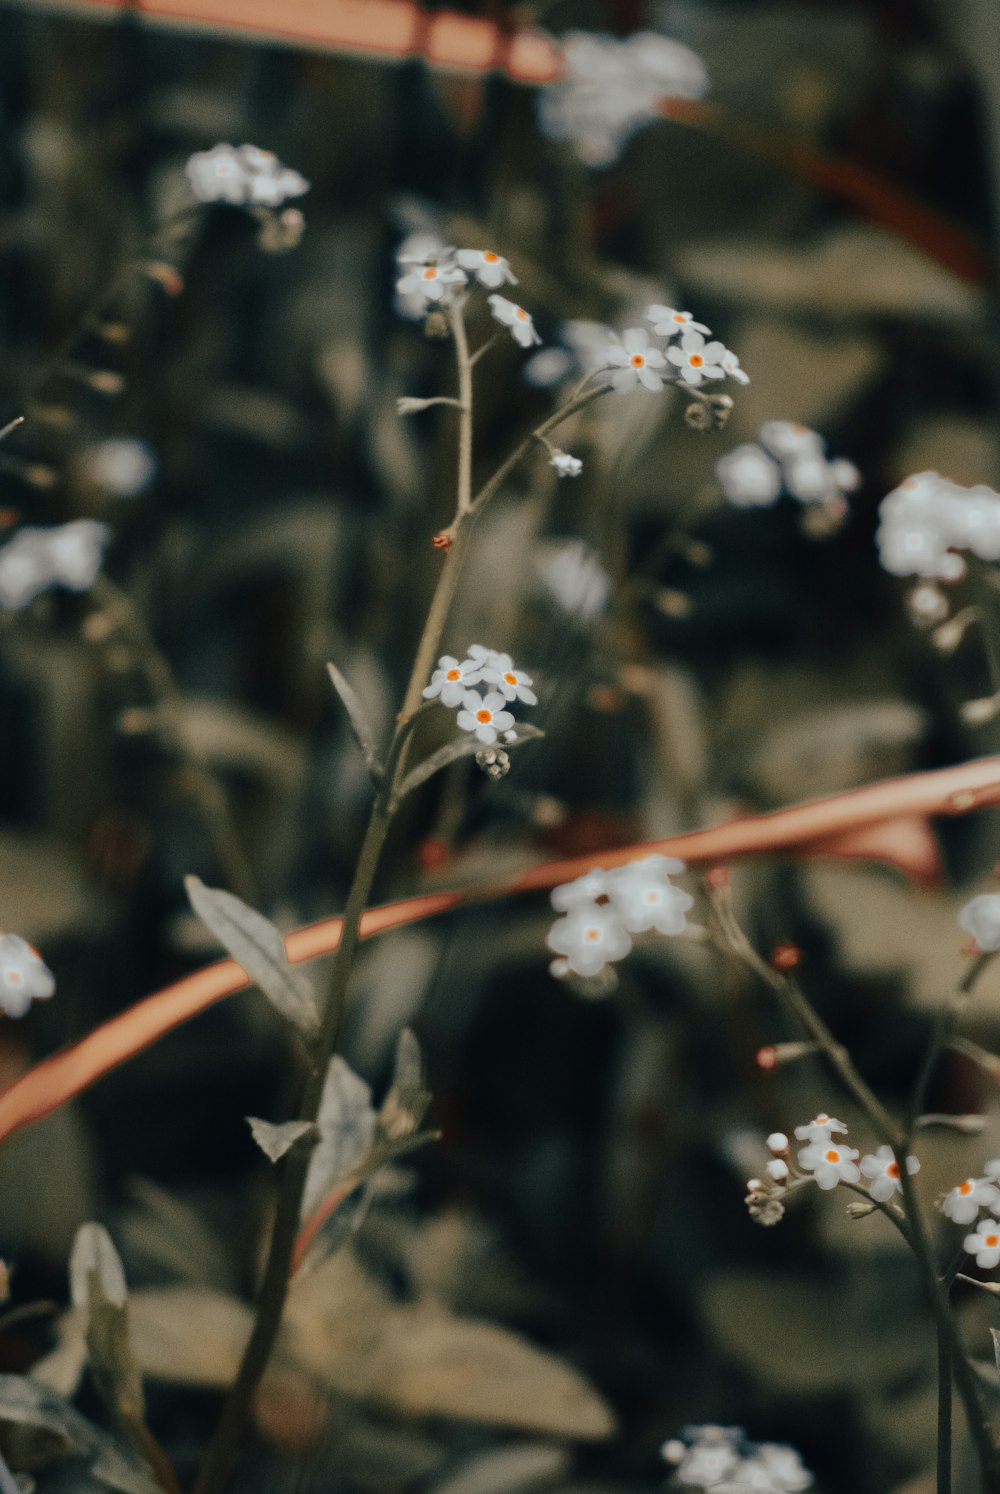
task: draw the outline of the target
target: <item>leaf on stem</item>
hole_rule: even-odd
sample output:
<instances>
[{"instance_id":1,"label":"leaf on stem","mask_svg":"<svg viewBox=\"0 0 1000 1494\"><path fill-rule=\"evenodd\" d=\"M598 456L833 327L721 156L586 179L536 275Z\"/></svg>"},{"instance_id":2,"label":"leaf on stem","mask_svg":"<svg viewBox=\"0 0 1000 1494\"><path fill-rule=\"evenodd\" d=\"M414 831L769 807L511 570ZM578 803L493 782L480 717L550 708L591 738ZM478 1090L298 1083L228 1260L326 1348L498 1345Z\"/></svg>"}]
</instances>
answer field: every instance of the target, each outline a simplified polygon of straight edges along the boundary
<instances>
[{"instance_id":1,"label":"leaf on stem","mask_svg":"<svg viewBox=\"0 0 1000 1494\"><path fill-rule=\"evenodd\" d=\"M272 1123L257 1117L247 1116L246 1119L255 1141L271 1162L276 1162L287 1153L298 1140L315 1129L313 1123L305 1120L295 1120L279 1124Z\"/></svg>"},{"instance_id":2,"label":"leaf on stem","mask_svg":"<svg viewBox=\"0 0 1000 1494\"><path fill-rule=\"evenodd\" d=\"M367 712L356 693L343 675L332 662L328 662L327 667L331 680L347 712L355 740L363 756L370 775L377 788L384 775L384 768L379 758Z\"/></svg>"},{"instance_id":3,"label":"leaf on stem","mask_svg":"<svg viewBox=\"0 0 1000 1494\"><path fill-rule=\"evenodd\" d=\"M87 1349L96 1382L103 1396L111 1407L126 1416L141 1418L143 1409L142 1378L130 1346L128 1318L128 1295L123 1266L108 1232L99 1224L91 1222L81 1226L74 1239L69 1266L71 1297L74 1308L85 1316Z\"/></svg>"},{"instance_id":4,"label":"leaf on stem","mask_svg":"<svg viewBox=\"0 0 1000 1494\"><path fill-rule=\"evenodd\" d=\"M151 1473L104 1432L96 1427L53 1391L29 1378L11 1374L0 1374L0 1425L4 1430L4 1446L15 1466L36 1467L58 1461L84 1458L90 1460L90 1476L121 1494L163 1494Z\"/></svg>"},{"instance_id":5,"label":"leaf on stem","mask_svg":"<svg viewBox=\"0 0 1000 1494\"><path fill-rule=\"evenodd\" d=\"M402 781L397 797L399 801L451 763L488 749L471 733L450 743L433 753L409 772ZM539 739L545 735L541 729L527 723L518 723L514 740L498 740L494 745L497 750L509 751L530 741Z\"/></svg>"},{"instance_id":6,"label":"leaf on stem","mask_svg":"<svg viewBox=\"0 0 1000 1494\"><path fill-rule=\"evenodd\" d=\"M316 1122L319 1139L310 1161L303 1199L303 1218L311 1214L333 1188L357 1168L367 1155L375 1135L376 1115L371 1103L371 1090L367 1083L358 1076L340 1056L333 1056L328 1067L323 1094Z\"/></svg>"},{"instance_id":7,"label":"leaf on stem","mask_svg":"<svg viewBox=\"0 0 1000 1494\"><path fill-rule=\"evenodd\" d=\"M432 1098L431 1094L424 1086L424 1067L419 1043L411 1029L407 1028L401 1032L397 1045L392 1083L378 1114L378 1133L381 1140L394 1142L415 1134Z\"/></svg>"},{"instance_id":8,"label":"leaf on stem","mask_svg":"<svg viewBox=\"0 0 1000 1494\"><path fill-rule=\"evenodd\" d=\"M280 1013L295 1025L305 1038L313 1038L319 1030L320 1018L316 995L306 975L288 965L283 936L271 922L228 891L206 887L197 876L187 876L185 885L192 908Z\"/></svg>"}]
</instances>

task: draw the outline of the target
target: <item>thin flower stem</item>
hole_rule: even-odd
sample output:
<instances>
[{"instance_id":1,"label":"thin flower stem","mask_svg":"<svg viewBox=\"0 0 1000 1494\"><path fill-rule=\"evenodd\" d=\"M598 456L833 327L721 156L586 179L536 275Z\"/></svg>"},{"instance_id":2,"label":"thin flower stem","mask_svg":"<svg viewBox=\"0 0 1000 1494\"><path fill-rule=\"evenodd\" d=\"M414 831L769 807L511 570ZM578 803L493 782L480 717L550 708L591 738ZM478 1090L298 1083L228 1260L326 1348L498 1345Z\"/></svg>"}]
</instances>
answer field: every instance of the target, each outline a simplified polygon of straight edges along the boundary
<instances>
[{"instance_id":1,"label":"thin flower stem","mask_svg":"<svg viewBox=\"0 0 1000 1494\"><path fill-rule=\"evenodd\" d=\"M449 318L453 335L458 373L460 419L456 517L461 517L469 511L472 501L472 446L473 438L472 415L472 365L461 304L456 304L451 310Z\"/></svg>"},{"instance_id":2,"label":"thin flower stem","mask_svg":"<svg viewBox=\"0 0 1000 1494\"><path fill-rule=\"evenodd\" d=\"M543 438L571 415L584 408L603 395L611 391L607 386L600 386L572 398L524 439L515 450L475 495L469 511L472 516L481 511L536 442Z\"/></svg>"},{"instance_id":3,"label":"thin flower stem","mask_svg":"<svg viewBox=\"0 0 1000 1494\"><path fill-rule=\"evenodd\" d=\"M980 952L971 959L963 975L951 995L938 1009L925 1053L914 1086L910 1103L905 1145L911 1143L924 1107L930 1082L943 1050L950 1042L957 1017L967 997L971 995L979 978L992 959L992 954Z\"/></svg>"},{"instance_id":4,"label":"thin flower stem","mask_svg":"<svg viewBox=\"0 0 1000 1494\"><path fill-rule=\"evenodd\" d=\"M937 1439L936 1462L936 1494L951 1494L952 1484L952 1402L953 1382L951 1349L946 1337L938 1328L937 1335Z\"/></svg>"},{"instance_id":5,"label":"thin flower stem","mask_svg":"<svg viewBox=\"0 0 1000 1494\"><path fill-rule=\"evenodd\" d=\"M484 355L488 353L505 335L504 330L498 330L483 343L471 356L469 360L470 367L474 367Z\"/></svg>"}]
</instances>

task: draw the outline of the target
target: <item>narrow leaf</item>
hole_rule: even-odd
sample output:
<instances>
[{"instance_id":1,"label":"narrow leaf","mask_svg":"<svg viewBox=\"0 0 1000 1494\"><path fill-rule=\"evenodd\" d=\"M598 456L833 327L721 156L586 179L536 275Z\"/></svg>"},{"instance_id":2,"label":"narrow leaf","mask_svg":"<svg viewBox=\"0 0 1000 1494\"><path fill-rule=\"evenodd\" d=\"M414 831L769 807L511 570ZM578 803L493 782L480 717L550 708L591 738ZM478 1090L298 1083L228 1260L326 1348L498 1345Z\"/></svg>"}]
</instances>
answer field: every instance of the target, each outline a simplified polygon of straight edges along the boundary
<instances>
[{"instance_id":1,"label":"narrow leaf","mask_svg":"<svg viewBox=\"0 0 1000 1494\"><path fill-rule=\"evenodd\" d=\"M303 1200L303 1217L307 1217L336 1185L358 1167L370 1149L375 1131L376 1118L371 1102L371 1089L338 1055L330 1061L317 1120L319 1139L310 1162Z\"/></svg>"},{"instance_id":2,"label":"narrow leaf","mask_svg":"<svg viewBox=\"0 0 1000 1494\"><path fill-rule=\"evenodd\" d=\"M95 1275L103 1298L117 1307L125 1307L127 1299L127 1285L121 1260L107 1230L99 1223L87 1222L77 1230L71 1250L69 1268L71 1299L74 1307L85 1313L89 1310L92 1293L92 1279Z\"/></svg>"},{"instance_id":3,"label":"narrow leaf","mask_svg":"<svg viewBox=\"0 0 1000 1494\"><path fill-rule=\"evenodd\" d=\"M87 1350L97 1385L109 1406L126 1416L141 1418L143 1405L142 1378L130 1346L127 1301L127 1288L122 1263L107 1231L97 1223L85 1223L77 1232L71 1253L70 1264L71 1297L74 1307L85 1315Z\"/></svg>"},{"instance_id":4,"label":"narrow leaf","mask_svg":"<svg viewBox=\"0 0 1000 1494\"><path fill-rule=\"evenodd\" d=\"M288 966L283 937L274 925L230 892L206 887L196 876L187 876L185 886L193 909L281 1014L295 1025L304 1036L311 1039L318 1032L320 1019L315 993L305 974Z\"/></svg>"},{"instance_id":5,"label":"narrow leaf","mask_svg":"<svg viewBox=\"0 0 1000 1494\"><path fill-rule=\"evenodd\" d=\"M378 1115L379 1134L387 1141L397 1141L416 1132L431 1100L431 1093L424 1088L423 1062L419 1043L411 1029L402 1030L397 1046L393 1081Z\"/></svg>"},{"instance_id":6,"label":"narrow leaf","mask_svg":"<svg viewBox=\"0 0 1000 1494\"><path fill-rule=\"evenodd\" d=\"M298 1139L315 1129L312 1122L301 1120L291 1121L281 1124L274 1124L256 1117L246 1117L256 1143L272 1162L276 1162L287 1153Z\"/></svg>"},{"instance_id":7,"label":"narrow leaf","mask_svg":"<svg viewBox=\"0 0 1000 1494\"><path fill-rule=\"evenodd\" d=\"M398 796L400 800L444 768L461 759L491 749L470 733L449 743L428 757L405 776L399 790ZM545 734L540 729L527 723L518 723L517 736L513 741L498 741L492 745L492 750L509 751L529 741L540 739Z\"/></svg>"},{"instance_id":8,"label":"narrow leaf","mask_svg":"<svg viewBox=\"0 0 1000 1494\"><path fill-rule=\"evenodd\" d=\"M343 675L332 662L328 662L327 667L332 682L347 712L355 739L376 787L384 777L384 769L379 758L370 723L365 709L356 693Z\"/></svg>"}]
</instances>

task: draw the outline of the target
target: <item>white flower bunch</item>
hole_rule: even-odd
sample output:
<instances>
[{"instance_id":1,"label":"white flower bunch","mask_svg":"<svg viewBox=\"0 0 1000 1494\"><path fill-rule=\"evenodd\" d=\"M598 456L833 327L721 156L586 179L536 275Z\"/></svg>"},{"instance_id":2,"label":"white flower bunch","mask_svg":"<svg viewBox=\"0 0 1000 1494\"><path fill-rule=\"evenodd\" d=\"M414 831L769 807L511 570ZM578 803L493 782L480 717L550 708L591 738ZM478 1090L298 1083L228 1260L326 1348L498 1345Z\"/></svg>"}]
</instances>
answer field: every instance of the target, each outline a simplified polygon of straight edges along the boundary
<instances>
[{"instance_id":1,"label":"white flower bunch","mask_svg":"<svg viewBox=\"0 0 1000 1494\"><path fill-rule=\"evenodd\" d=\"M36 950L21 937L4 933L0 938L0 1008L11 1018L21 1018L28 1012L33 1000L43 1000L51 997L56 989L54 977Z\"/></svg>"},{"instance_id":2,"label":"white flower bunch","mask_svg":"<svg viewBox=\"0 0 1000 1494\"><path fill-rule=\"evenodd\" d=\"M470 647L466 658L460 661L452 656L442 656L428 686L422 692L426 701L438 700L448 708L458 708L456 722L461 730L471 732L484 747L490 747L501 738L508 743L516 738L515 717L505 706L517 700L528 705L537 705L537 698L532 689L532 677L515 666L510 655L475 644ZM471 687L483 683L494 687L483 695Z\"/></svg>"},{"instance_id":3,"label":"white flower bunch","mask_svg":"<svg viewBox=\"0 0 1000 1494\"><path fill-rule=\"evenodd\" d=\"M749 376L740 368L738 357L717 340L706 342L704 334L711 335L708 326L693 320L692 313L657 304L647 307L646 317L657 334L671 344L664 350L650 343L649 334L642 328L628 328L619 338L612 333L597 355L597 368L614 370L611 379L612 388L625 392L640 386L657 393L666 382L694 388L705 382L731 377L744 384L749 382Z\"/></svg>"},{"instance_id":4,"label":"white flower bunch","mask_svg":"<svg viewBox=\"0 0 1000 1494\"><path fill-rule=\"evenodd\" d=\"M1000 560L1000 494L983 484L968 489L952 482L929 470L908 477L882 501L879 510L880 524L876 536L882 567L893 575L930 577L954 581L964 576L965 565L958 551L968 550L987 562Z\"/></svg>"},{"instance_id":5,"label":"white flower bunch","mask_svg":"<svg viewBox=\"0 0 1000 1494\"><path fill-rule=\"evenodd\" d=\"M952 1222L962 1225L974 1225L974 1229L964 1237L963 1249L975 1257L977 1266L987 1270L995 1269L1000 1263L1000 1158L988 1160L981 1176L967 1178L953 1188L938 1201L942 1211Z\"/></svg>"},{"instance_id":6,"label":"white flower bunch","mask_svg":"<svg viewBox=\"0 0 1000 1494\"><path fill-rule=\"evenodd\" d=\"M226 144L218 144L210 150L196 153L189 158L185 169L193 193L202 203L225 202L236 205L275 208L292 198L297 198L309 190L310 184L300 173L283 165L274 154L251 145L236 147Z\"/></svg>"},{"instance_id":7,"label":"white flower bunch","mask_svg":"<svg viewBox=\"0 0 1000 1494\"><path fill-rule=\"evenodd\" d=\"M749 1494L752 1490L766 1494L799 1494L813 1484L813 1475L803 1464L797 1450L785 1444L749 1442L742 1427L685 1426L680 1437L668 1439L661 1449L661 1456L673 1469L671 1484L678 1486L712 1491L716 1494Z\"/></svg>"},{"instance_id":8,"label":"white flower bunch","mask_svg":"<svg viewBox=\"0 0 1000 1494\"><path fill-rule=\"evenodd\" d=\"M471 280L495 292L487 298L494 318L509 329L515 341L525 348L541 342L529 312L497 292L499 287L518 284L507 259L491 249L457 250L431 234L413 234L405 240L397 252L397 262L403 273L396 282L397 306L402 314L417 320L436 308L446 308Z\"/></svg>"},{"instance_id":9,"label":"white flower bunch","mask_svg":"<svg viewBox=\"0 0 1000 1494\"><path fill-rule=\"evenodd\" d=\"M805 426L785 421L768 421L760 428L759 442L740 445L716 463L716 475L724 496L737 507L764 507L772 505L784 492L804 504L842 505L845 495L855 490L861 481L857 467L845 459L829 459L825 453L825 443L818 433Z\"/></svg>"},{"instance_id":10,"label":"white flower bunch","mask_svg":"<svg viewBox=\"0 0 1000 1494\"><path fill-rule=\"evenodd\" d=\"M562 78L539 91L539 125L550 139L569 142L584 163L595 168L613 164L632 135L659 116L659 104L663 98L700 98L708 89L708 77L701 59L686 46L658 33L639 32L624 40L583 32L572 32L563 39L564 67Z\"/></svg>"},{"instance_id":11,"label":"white flower bunch","mask_svg":"<svg viewBox=\"0 0 1000 1494\"><path fill-rule=\"evenodd\" d=\"M793 1135L804 1144L792 1160L790 1139L781 1132L770 1135L766 1142L771 1158L765 1168L766 1180L755 1178L749 1181L746 1201L751 1216L756 1222L767 1225L777 1223L783 1215L785 1198L812 1181L823 1191L832 1191L840 1182L858 1186L863 1178L867 1180L869 1196L877 1203L886 1204L902 1192L899 1164L890 1146L880 1145L875 1152L861 1156L859 1151L834 1138L847 1136L847 1125L824 1112L796 1128ZM919 1159L909 1155L906 1159L906 1171L911 1175L919 1171Z\"/></svg>"},{"instance_id":12,"label":"white flower bunch","mask_svg":"<svg viewBox=\"0 0 1000 1494\"><path fill-rule=\"evenodd\" d=\"M93 584L102 563L105 548L111 537L110 528L94 520L77 520L53 529L24 528L6 545L0 548L0 607L10 610L20 609L50 587L59 586L75 591L85 591Z\"/></svg>"},{"instance_id":13,"label":"white flower bunch","mask_svg":"<svg viewBox=\"0 0 1000 1494\"><path fill-rule=\"evenodd\" d=\"M598 976L607 965L628 956L632 946L631 935L655 930L668 936L684 933L687 927L685 915L694 902L690 894L672 884L669 876L685 871L685 863L675 858L653 855L611 870L596 868L572 882L555 888L550 896L553 907L563 916L557 919L548 933L546 944L556 956L549 969L559 979L571 973L586 978Z\"/></svg>"},{"instance_id":14,"label":"white flower bunch","mask_svg":"<svg viewBox=\"0 0 1000 1494\"><path fill-rule=\"evenodd\" d=\"M961 909L958 920L960 927L971 935L979 949L984 952L993 952L1000 949L1000 893L982 894L974 898Z\"/></svg>"}]
</instances>

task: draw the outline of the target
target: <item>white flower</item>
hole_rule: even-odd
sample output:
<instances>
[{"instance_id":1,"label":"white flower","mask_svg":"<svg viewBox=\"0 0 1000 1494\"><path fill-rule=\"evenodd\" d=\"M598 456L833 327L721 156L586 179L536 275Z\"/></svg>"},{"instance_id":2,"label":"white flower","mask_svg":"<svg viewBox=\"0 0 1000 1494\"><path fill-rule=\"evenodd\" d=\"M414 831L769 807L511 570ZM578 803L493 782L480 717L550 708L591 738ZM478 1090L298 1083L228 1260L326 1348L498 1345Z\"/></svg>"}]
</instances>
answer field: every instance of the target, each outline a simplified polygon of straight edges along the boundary
<instances>
[{"instance_id":1,"label":"white flower","mask_svg":"<svg viewBox=\"0 0 1000 1494\"><path fill-rule=\"evenodd\" d=\"M839 1181L857 1183L861 1175L856 1163L859 1153L857 1149L846 1147L828 1140L806 1146L798 1154L799 1165L805 1171L813 1173L817 1185L824 1191L834 1189Z\"/></svg>"},{"instance_id":2,"label":"white flower","mask_svg":"<svg viewBox=\"0 0 1000 1494\"><path fill-rule=\"evenodd\" d=\"M775 1154L785 1154L789 1149L789 1139L784 1133L776 1132L770 1134L766 1140L766 1145L769 1151Z\"/></svg>"},{"instance_id":3,"label":"white flower","mask_svg":"<svg viewBox=\"0 0 1000 1494\"><path fill-rule=\"evenodd\" d=\"M471 271L481 284L490 288L497 288L506 283L513 285L519 283L510 268L508 261L503 257L490 250L459 250L455 256L457 263L465 269Z\"/></svg>"},{"instance_id":4,"label":"white flower","mask_svg":"<svg viewBox=\"0 0 1000 1494\"><path fill-rule=\"evenodd\" d=\"M474 733L477 739L486 745L492 745L497 739L498 733L514 726L514 716L504 709L504 697L495 691L482 698L477 691L468 690L463 697L464 709L458 712L456 722L460 729Z\"/></svg>"},{"instance_id":5,"label":"white flower","mask_svg":"<svg viewBox=\"0 0 1000 1494\"><path fill-rule=\"evenodd\" d=\"M240 205L278 206L288 199L300 196L309 190L310 184L298 172L286 167L271 153L250 145L234 148L227 144L219 144L209 151L196 153L189 158L185 169L193 192L199 200L206 203L220 201Z\"/></svg>"},{"instance_id":6,"label":"white flower","mask_svg":"<svg viewBox=\"0 0 1000 1494\"><path fill-rule=\"evenodd\" d=\"M732 1444L726 1441L710 1440L696 1443L676 1472L677 1482L709 1489L723 1480L738 1467L740 1460Z\"/></svg>"},{"instance_id":7,"label":"white flower","mask_svg":"<svg viewBox=\"0 0 1000 1494\"><path fill-rule=\"evenodd\" d=\"M436 304L449 302L453 293L453 287L464 285L467 278L462 270L446 263L413 265L396 283L396 291L407 303L415 308L419 306L425 310Z\"/></svg>"},{"instance_id":8,"label":"white flower","mask_svg":"<svg viewBox=\"0 0 1000 1494\"><path fill-rule=\"evenodd\" d=\"M684 869L684 865L667 858L650 857L615 869L607 873L607 895L626 929L632 934L656 929L665 935L682 933L686 927L685 913L693 904L693 898L683 890L673 886L660 863L665 862L673 868Z\"/></svg>"},{"instance_id":9,"label":"white flower","mask_svg":"<svg viewBox=\"0 0 1000 1494\"><path fill-rule=\"evenodd\" d=\"M694 321L692 313L658 304L648 306L645 315L647 320L651 322L654 330L658 335L670 338L686 331L709 333L710 329L704 324Z\"/></svg>"},{"instance_id":10,"label":"white flower","mask_svg":"<svg viewBox=\"0 0 1000 1494\"><path fill-rule=\"evenodd\" d=\"M1000 893L982 894L974 898L962 908L958 920L960 927L970 933L981 951L990 952L1000 949Z\"/></svg>"},{"instance_id":11,"label":"white flower","mask_svg":"<svg viewBox=\"0 0 1000 1494\"><path fill-rule=\"evenodd\" d=\"M579 476L583 469L582 460L562 451L553 454L549 463L556 471L560 478Z\"/></svg>"},{"instance_id":12,"label":"white flower","mask_svg":"<svg viewBox=\"0 0 1000 1494\"><path fill-rule=\"evenodd\" d=\"M579 907L557 920L550 930L546 941L550 950L566 959L569 970L581 976L587 977L596 975L607 962L620 960L630 953L632 941L611 908L595 905L588 907Z\"/></svg>"},{"instance_id":13,"label":"white flower","mask_svg":"<svg viewBox=\"0 0 1000 1494\"><path fill-rule=\"evenodd\" d=\"M870 1180L869 1189L870 1196L878 1202L886 1202L896 1194L902 1191L899 1167L891 1148L887 1145L881 1145L875 1154L869 1154L862 1157L860 1164L861 1173ZM908 1156L906 1160L907 1172L912 1175L919 1171L920 1163L916 1157Z\"/></svg>"},{"instance_id":14,"label":"white flower","mask_svg":"<svg viewBox=\"0 0 1000 1494\"><path fill-rule=\"evenodd\" d=\"M438 662L438 668L433 672L431 682L422 692L424 699L440 698L442 704L448 707L455 707L461 704L470 686L479 683L482 673L476 661L470 658L460 662L452 656L442 656Z\"/></svg>"},{"instance_id":15,"label":"white flower","mask_svg":"<svg viewBox=\"0 0 1000 1494\"><path fill-rule=\"evenodd\" d=\"M510 329L512 337L522 347L526 348L534 344L541 344L541 339L535 328L531 315L523 308L498 294L492 294L488 299L494 318Z\"/></svg>"},{"instance_id":16,"label":"white flower","mask_svg":"<svg viewBox=\"0 0 1000 1494\"><path fill-rule=\"evenodd\" d=\"M106 525L92 520L77 520L48 532L47 545L48 557L54 580L68 589L82 591L89 589L96 578L102 562L104 549L110 538L110 531Z\"/></svg>"},{"instance_id":17,"label":"white flower","mask_svg":"<svg viewBox=\"0 0 1000 1494\"><path fill-rule=\"evenodd\" d=\"M983 1172L986 1178L996 1181L1000 1178L1000 1158L990 1160L984 1165Z\"/></svg>"},{"instance_id":18,"label":"white flower","mask_svg":"<svg viewBox=\"0 0 1000 1494\"><path fill-rule=\"evenodd\" d=\"M499 651L488 648L480 644L472 644L467 651L468 655L481 668L488 665L495 666L498 661L508 656Z\"/></svg>"},{"instance_id":19,"label":"white flower","mask_svg":"<svg viewBox=\"0 0 1000 1494\"><path fill-rule=\"evenodd\" d=\"M719 361L726 374L742 384L747 385L750 381L749 376L740 365L740 359L730 349L725 349Z\"/></svg>"},{"instance_id":20,"label":"white flower","mask_svg":"<svg viewBox=\"0 0 1000 1494\"><path fill-rule=\"evenodd\" d=\"M529 705L537 705L537 698L531 689L532 677L517 669L513 664L509 654L495 655L482 669L482 680L495 685L506 701L517 699Z\"/></svg>"},{"instance_id":21,"label":"white flower","mask_svg":"<svg viewBox=\"0 0 1000 1494\"><path fill-rule=\"evenodd\" d=\"M822 454L792 455L786 459L784 469L786 485L790 493L804 503L823 502L833 496L833 486L828 463Z\"/></svg>"},{"instance_id":22,"label":"white flower","mask_svg":"<svg viewBox=\"0 0 1000 1494\"><path fill-rule=\"evenodd\" d=\"M976 1218L982 1206L991 1208L1000 1198L1000 1191L995 1184L985 1179L968 1178L949 1192L941 1204L942 1210L949 1219L958 1224L971 1224Z\"/></svg>"},{"instance_id":23,"label":"white flower","mask_svg":"<svg viewBox=\"0 0 1000 1494\"><path fill-rule=\"evenodd\" d=\"M975 1232L967 1235L963 1241L965 1252L976 1255L976 1264L983 1269L993 1269L1000 1265L1000 1226L993 1220L988 1220L981 1223Z\"/></svg>"},{"instance_id":24,"label":"white flower","mask_svg":"<svg viewBox=\"0 0 1000 1494\"><path fill-rule=\"evenodd\" d=\"M789 1174L788 1164L781 1159L776 1157L771 1159L766 1165L766 1171L769 1177L774 1181L781 1182L788 1178Z\"/></svg>"},{"instance_id":25,"label":"white flower","mask_svg":"<svg viewBox=\"0 0 1000 1494\"><path fill-rule=\"evenodd\" d=\"M590 619L599 615L605 608L611 588L610 580L594 552L581 539L550 540L535 548L535 568L545 587L560 607L568 613Z\"/></svg>"},{"instance_id":26,"label":"white flower","mask_svg":"<svg viewBox=\"0 0 1000 1494\"><path fill-rule=\"evenodd\" d=\"M117 498L131 498L139 496L153 481L157 468L156 456L150 446L137 439L125 437L107 439L85 449L78 460L79 470L88 482Z\"/></svg>"},{"instance_id":27,"label":"white flower","mask_svg":"<svg viewBox=\"0 0 1000 1494\"><path fill-rule=\"evenodd\" d=\"M789 1494L798 1494L813 1484L814 1476L804 1466L797 1450L788 1445L764 1443L757 1446L756 1457L768 1468L777 1488Z\"/></svg>"},{"instance_id":28,"label":"white flower","mask_svg":"<svg viewBox=\"0 0 1000 1494\"><path fill-rule=\"evenodd\" d=\"M725 497L736 506L769 506L776 501L782 491L782 478L779 466L758 444L745 444L736 448L716 463L716 474Z\"/></svg>"},{"instance_id":29,"label":"white flower","mask_svg":"<svg viewBox=\"0 0 1000 1494\"><path fill-rule=\"evenodd\" d=\"M607 892L607 873L601 868L592 868L589 872L569 883L555 887L551 892L550 899L553 907L559 912L568 912L576 909L589 907Z\"/></svg>"},{"instance_id":30,"label":"white flower","mask_svg":"<svg viewBox=\"0 0 1000 1494\"><path fill-rule=\"evenodd\" d=\"M759 434L762 444L775 455L783 458L799 456L822 455L824 447L822 439L817 432L801 424L787 421L773 420L765 423L761 428Z\"/></svg>"},{"instance_id":31,"label":"white flower","mask_svg":"<svg viewBox=\"0 0 1000 1494\"><path fill-rule=\"evenodd\" d=\"M665 368L664 354L659 350L649 346L648 334L642 329L632 328L622 334L621 344L615 341L606 349L605 364L619 369L612 377L612 384L615 389L625 391L635 388L640 383L651 392L662 389L664 377L653 370Z\"/></svg>"},{"instance_id":32,"label":"white flower","mask_svg":"<svg viewBox=\"0 0 1000 1494\"><path fill-rule=\"evenodd\" d=\"M828 469L835 487L842 493L849 493L855 491L861 484L861 474L858 468L851 462L844 458L838 458L828 463Z\"/></svg>"},{"instance_id":33,"label":"white flower","mask_svg":"<svg viewBox=\"0 0 1000 1494\"><path fill-rule=\"evenodd\" d=\"M812 1144L819 1144L828 1140L834 1133L847 1135L847 1127L840 1121L829 1116L825 1113L821 1113L811 1122L795 1128L795 1135L797 1139L807 1141Z\"/></svg>"},{"instance_id":34,"label":"white flower","mask_svg":"<svg viewBox=\"0 0 1000 1494\"><path fill-rule=\"evenodd\" d=\"M93 520L78 520L54 529L24 528L0 552L0 606L12 610L20 608L51 586L60 585L72 590L83 591L92 585L101 566L104 550L112 534L108 527Z\"/></svg>"},{"instance_id":35,"label":"white flower","mask_svg":"<svg viewBox=\"0 0 1000 1494\"><path fill-rule=\"evenodd\" d=\"M36 950L22 938L16 935L0 935L0 1007L9 1017L18 1018L24 1016L31 1007L32 1000L42 1000L53 996L56 981Z\"/></svg>"},{"instance_id":36,"label":"white flower","mask_svg":"<svg viewBox=\"0 0 1000 1494\"><path fill-rule=\"evenodd\" d=\"M667 352L667 359L678 368L680 376L686 383L696 386L706 379L720 379L725 376L720 360L725 352L724 345L716 340L707 344L699 332L688 332L683 335L679 346L671 346Z\"/></svg>"}]
</instances>

